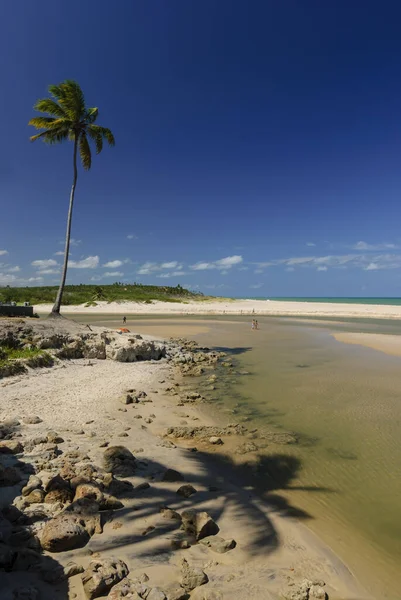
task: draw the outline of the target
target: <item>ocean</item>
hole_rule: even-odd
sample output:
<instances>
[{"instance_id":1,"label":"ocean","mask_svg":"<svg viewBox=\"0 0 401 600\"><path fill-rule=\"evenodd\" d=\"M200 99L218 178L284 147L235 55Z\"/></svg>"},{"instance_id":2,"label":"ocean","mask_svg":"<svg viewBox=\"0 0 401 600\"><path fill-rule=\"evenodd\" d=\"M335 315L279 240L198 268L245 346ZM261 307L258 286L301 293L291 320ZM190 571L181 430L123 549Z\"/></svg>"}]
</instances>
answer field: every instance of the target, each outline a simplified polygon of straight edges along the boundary
<instances>
[{"instance_id":1,"label":"ocean","mask_svg":"<svg viewBox=\"0 0 401 600\"><path fill-rule=\"evenodd\" d=\"M237 299L268 300L276 301L297 302L329 303L342 304L359 304L380 305L401 306L401 298L385 297L276 297L272 296L268 297L248 297L247 298L243 297Z\"/></svg>"}]
</instances>

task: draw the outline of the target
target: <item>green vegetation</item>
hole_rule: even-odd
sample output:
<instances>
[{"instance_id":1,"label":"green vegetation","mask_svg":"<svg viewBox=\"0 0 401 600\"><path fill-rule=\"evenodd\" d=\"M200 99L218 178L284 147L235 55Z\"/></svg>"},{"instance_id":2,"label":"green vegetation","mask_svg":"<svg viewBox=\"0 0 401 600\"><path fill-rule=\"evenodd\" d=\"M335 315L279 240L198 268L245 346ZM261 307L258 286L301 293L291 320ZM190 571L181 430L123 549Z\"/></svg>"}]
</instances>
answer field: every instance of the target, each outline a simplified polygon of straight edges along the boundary
<instances>
[{"instance_id":1,"label":"green vegetation","mask_svg":"<svg viewBox=\"0 0 401 600\"><path fill-rule=\"evenodd\" d=\"M144 285L137 283L131 284L115 283L111 285L100 286L96 285L68 285L64 287L63 305L72 305L85 304L92 306L101 301L111 302L116 301L133 301L149 303L153 300L159 300L169 302L183 302L187 300L204 299L202 294L189 291L178 285L176 287ZM49 286L47 287L12 287L0 288L0 301L5 302L14 301L18 303L29 302L33 305L44 303L54 303L57 293L57 286Z\"/></svg>"},{"instance_id":2,"label":"green vegetation","mask_svg":"<svg viewBox=\"0 0 401 600\"><path fill-rule=\"evenodd\" d=\"M77 154L79 150L82 165L85 170L90 170L92 158L89 140L95 144L97 155L102 151L104 139L112 147L115 143L114 137L110 129L95 124L98 114L98 108L90 108L86 106L83 92L77 82L71 80L67 80L57 85L48 86L52 98L39 99L34 106L34 110L51 116L40 116L30 119L29 124L39 130L44 130L30 138L32 142L41 139L48 144L56 144L67 140L74 141L73 160L73 181L70 196L63 267L61 282L54 303L52 314L56 316L59 315L65 284L67 272L74 198L77 179Z\"/></svg>"},{"instance_id":3,"label":"green vegetation","mask_svg":"<svg viewBox=\"0 0 401 600\"><path fill-rule=\"evenodd\" d=\"M20 348L10 347L6 345L2 345L0 348L0 373L7 371L11 374L18 374L26 371L25 366L28 366L32 368L44 367L53 365L54 361L52 356L46 352L33 346Z\"/></svg>"}]
</instances>

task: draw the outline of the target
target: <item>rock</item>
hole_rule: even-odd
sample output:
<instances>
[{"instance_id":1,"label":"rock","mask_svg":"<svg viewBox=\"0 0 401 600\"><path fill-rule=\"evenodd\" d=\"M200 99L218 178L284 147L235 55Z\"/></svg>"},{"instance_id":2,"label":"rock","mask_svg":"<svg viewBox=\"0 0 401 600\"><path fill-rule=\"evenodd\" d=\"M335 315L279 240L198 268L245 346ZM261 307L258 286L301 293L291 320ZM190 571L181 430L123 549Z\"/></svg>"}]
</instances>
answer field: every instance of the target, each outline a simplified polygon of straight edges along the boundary
<instances>
[{"instance_id":1,"label":"rock","mask_svg":"<svg viewBox=\"0 0 401 600\"><path fill-rule=\"evenodd\" d=\"M135 489L137 490L135 491L142 491L150 488L150 484L147 482L142 482L142 483L138 485Z\"/></svg>"},{"instance_id":2,"label":"rock","mask_svg":"<svg viewBox=\"0 0 401 600\"><path fill-rule=\"evenodd\" d=\"M64 440L59 434L54 431L49 431L47 434L47 442L55 444L62 443L64 442Z\"/></svg>"},{"instance_id":3,"label":"rock","mask_svg":"<svg viewBox=\"0 0 401 600\"><path fill-rule=\"evenodd\" d=\"M75 515L63 513L45 523L42 533L41 542L42 548L51 552L61 552L85 546L89 540L91 536L85 526L84 521L79 519Z\"/></svg>"},{"instance_id":4,"label":"rock","mask_svg":"<svg viewBox=\"0 0 401 600\"><path fill-rule=\"evenodd\" d=\"M196 493L197 490L191 485L189 484L185 484L178 489L176 493L181 496L188 498L192 495Z\"/></svg>"},{"instance_id":5,"label":"rock","mask_svg":"<svg viewBox=\"0 0 401 600\"><path fill-rule=\"evenodd\" d=\"M88 599L92 600L97 597L106 595L112 587L127 577L129 571L127 566L123 561L110 558L95 560L91 561L89 565L82 575L82 581L85 593Z\"/></svg>"},{"instance_id":6,"label":"rock","mask_svg":"<svg viewBox=\"0 0 401 600\"><path fill-rule=\"evenodd\" d=\"M236 547L236 543L234 539L224 540L222 537L213 535L214 536L209 536L200 540L200 543L207 546L213 551L221 554L226 552Z\"/></svg>"},{"instance_id":7,"label":"rock","mask_svg":"<svg viewBox=\"0 0 401 600\"><path fill-rule=\"evenodd\" d=\"M236 454L245 454L258 451L258 446L257 446L252 442L246 442L237 447L235 451Z\"/></svg>"},{"instance_id":8,"label":"rock","mask_svg":"<svg viewBox=\"0 0 401 600\"><path fill-rule=\"evenodd\" d=\"M209 442L213 445L221 445L223 444L223 440L219 437L215 436L213 436L209 438Z\"/></svg>"},{"instance_id":9,"label":"rock","mask_svg":"<svg viewBox=\"0 0 401 600\"><path fill-rule=\"evenodd\" d=\"M181 516L178 512L171 509L167 507L163 507L159 510L163 518L169 520L174 520L181 521Z\"/></svg>"},{"instance_id":10,"label":"rock","mask_svg":"<svg viewBox=\"0 0 401 600\"><path fill-rule=\"evenodd\" d=\"M219 531L219 527L207 512L201 512L199 513L194 510L188 510L183 512L181 516L182 518L183 529L190 535L194 536L198 541L206 537L216 535Z\"/></svg>"},{"instance_id":11,"label":"rock","mask_svg":"<svg viewBox=\"0 0 401 600\"><path fill-rule=\"evenodd\" d=\"M182 540L174 539L172 540L171 541L171 546L173 550L187 549L191 547L188 541L186 540Z\"/></svg>"},{"instance_id":12,"label":"rock","mask_svg":"<svg viewBox=\"0 0 401 600\"><path fill-rule=\"evenodd\" d=\"M170 600L188 600L190 597L188 593L181 587L177 585L172 585L174 586L168 586L166 589L167 599Z\"/></svg>"},{"instance_id":13,"label":"rock","mask_svg":"<svg viewBox=\"0 0 401 600\"><path fill-rule=\"evenodd\" d=\"M111 446L104 451L103 460L105 470L121 477L128 477L134 475L136 470L136 461L134 456L128 449L123 446Z\"/></svg>"},{"instance_id":14,"label":"rock","mask_svg":"<svg viewBox=\"0 0 401 600\"><path fill-rule=\"evenodd\" d=\"M39 591L36 587L30 586L28 587L23 587L17 588L13 590L12 595L13 600L39 600Z\"/></svg>"},{"instance_id":15,"label":"rock","mask_svg":"<svg viewBox=\"0 0 401 600\"><path fill-rule=\"evenodd\" d=\"M183 559L181 565L181 576L180 583L184 590L189 592L198 587L208 582L208 578L206 574L201 568L191 567L185 559Z\"/></svg>"},{"instance_id":16,"label":"rock","mask_svg":"<svg viewBox=\"0 0 401 600\"><path fill-rule=\"evenodd\" d=\"M46 494L45 499L44 497L44 502L50 504L54 504L59 502L62 504L64 504L72 501L73 495L72 489L64 488L55 489Z\"/></svg>"},{"instance_id":17,"label":"rock","mask_svg":"<svg viewBox=\"0 0 401 600\"><path fill-rule=\"evenodd\" d=\"M159 588L155 587L156 588L152 588L146 597L146 600L167 600L165 593L161 590Z\"/></svg>"},{"instance_id":18,"label":"rock","mask_svg":"<svg viewBox=\"0 0 401 600\"><path fill-rule=\"evenodd\" d=\"M81 498L88 498L95 500L100 506L104 501L104 495L97 485L93 483L82 483L77 486L75 492L74 501L75 501Z\"/></svg>"},{"instance_id":19,"label":"rock","mask_svg":"<svg viewBox=\"0 0 401 600\"><path fill-rule=\"evenodd\" d=\"M144 422L148 424L150 424L154 421L150 418L148 417L144 419Z\"/></svg>"},{"instance_id":20,"label":"rock","mask_svg":"<svg viewBox=\"0 0 401 600\"><path fill-rule=\"evenodd\" d=\"M84 567L73 562L69 562L64 568L63 572L65 580L76 575L84 572Z\"/></svg>"},{"instance_id":21,"label":"rock","mask_svg":"<svg viewBox=\"0 0 401 600\"><path fill-rule=\"evenodd\" d=\"M42 483L41 479L35 475L31 475L25 487L23 487L21 492L23 496L25 496L29 495L32 491L41 487Z\"/></svg>"},{"instance_id":22,"label":"rock","mask_svg":"<svg viewBox=\"0 0 401 600\"><path fill-rule=\"evenodd\" d=\"M323 600L327 600L328 596L323 587L319 585L312 585L309 590L309 598L310 600L314 599Z\"/></svg>"},{"instance_id":23,"label":"rock","mask_svg":"<svg viewBox=\"0 0 401 600\"><path fill-rule=\"evenodd\" d=\"M167 482L175 482L184 481L185 479L182 474L177 471L173 469L167 469L164 474L162 478L162 481Z\"/></svg>"},{"instance_id":24,"label":"rock","mask_svg":"<svg viewBox=\"0 0 401 600\"><path fill-rule=\"evenodd\" d=\"M21 481L21 476L16 468L10 467L5 467L0 464L0 487L5 487L12 486Z\"/></svg>"},{"instance_id":25,"label":"rock","mask_svg":"<svg viewBox=\"0 0 401 600\"><path fill-rule=\"evenodd\" d=\"M23 418L23 422L26 424L38 424L42 422L42 420L40 417L36 416L28 416Z\"/></svg>"},{"instance_id":26,"label":"rock","mask_svg":"<svg viewBox=\"0 0 401 600\"><path fill-rule=\"evenodd\" d=\"M42 503L44 499L45 495L44 491L39 489L35 489L26 496L24 498L25 503L29 505L32 504L38 503Z\"/></svg>"},{"instance_id":27,"label":"rock","mask_svg":"<svg viewBox=\"0 0 401 600\"><path fill-rule=\"evenodd\" d=\"M126 432L122 432L118 434L118 437L128 437L128 434Z\"/></svg>"},{"instance_id":28,"label":"rock","mask_svg":"<svg viewBox=\"0 0 401 600\"><path fill-rule=\"evenodd\" d=\"M17 441L13 440L2 440L4 441L0 441L0 454L18 454L23 452L23 447L21 443Z\"/></svg>"},{"instance_id":29,"label":"rock","mask_svg":"<svg viewBox=\"0 0 401 600\"><path fill-rule=\"evenodd\" d=\"M144 594L150 590L143 584L137 579L133 580L125 578L119 583L118 583L112 588L107 597L107 600L139 600L146 597ZM141 596L139 595L137 590L143 591L145 593Z\"/></svg>"}]
</instances>

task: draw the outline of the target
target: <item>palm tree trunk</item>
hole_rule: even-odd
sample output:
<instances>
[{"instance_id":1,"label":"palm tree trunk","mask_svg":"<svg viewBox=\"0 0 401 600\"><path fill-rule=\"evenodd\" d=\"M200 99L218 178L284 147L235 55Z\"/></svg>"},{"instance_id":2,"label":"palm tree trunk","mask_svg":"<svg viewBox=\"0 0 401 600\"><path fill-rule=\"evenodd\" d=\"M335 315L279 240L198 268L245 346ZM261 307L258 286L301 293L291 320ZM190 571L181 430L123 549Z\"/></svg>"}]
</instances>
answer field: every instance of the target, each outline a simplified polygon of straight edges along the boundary
<instances>
[{"instance_id":1,"label":"palm tree trunk","mask_svg":"<svg viewBox=\"0 0 401 600\"><path fill-rule=\"evenodd\" d=\"M70 196L69 210L68 212L66 236L65 245L64 260L61 283L59 287L54 305L51 312L51 316L60 316L60 310L63 292L64 290L67 272L70 242L73 206L77 179L77 156L78 138L76 134L74 142L73 165L73 181Z\"/></svg>"}]
</instances>

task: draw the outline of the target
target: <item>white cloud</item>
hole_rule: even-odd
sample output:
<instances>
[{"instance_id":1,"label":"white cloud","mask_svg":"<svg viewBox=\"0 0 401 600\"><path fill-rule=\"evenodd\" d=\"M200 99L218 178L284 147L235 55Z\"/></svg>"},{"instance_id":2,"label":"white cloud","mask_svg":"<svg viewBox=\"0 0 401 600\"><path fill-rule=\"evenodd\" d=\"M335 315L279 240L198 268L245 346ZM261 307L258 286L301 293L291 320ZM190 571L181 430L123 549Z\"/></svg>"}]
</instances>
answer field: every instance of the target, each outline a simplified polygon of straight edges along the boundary
<instances>
[{"instance_id":1,"label":"white cloud","mask_svg":"<svg viewBox=\"0 0 401 600\"><path fill-rule=\"evenodd\" d=\"M41 269L39 272L39 273L44 275L57 274L61 271L60 270L59 268L51 268L49 269Z\"/></svg>"},{"instance_id":2,"label":"white cloud","mask_svg":"<svg viewBox=\"0 0 401 600\"><path fill-rule=\"evenodd\" d=\"M56 256L64 256L64 251L58 251L54 253Z\"/></svg>"},{"instance_id":3,"label":"white cloud","mask_svg":"<svg viewBox=\"0 0 401 600\"><path fill-rule=\"evenodd\" d=\"M17 281L17 277L15 275L3 273L0 273L0 285L9 285L16 282Z\"/></svg>"},{"instance_id":4,"label":"white cloud","mask_svg":"<svg viewBox=\"0 0 401 600\"><path fill-rule=\"evenodd\" d=\"M257 283L257 284L250 285L250 288L255 289L260 289L265 284L261 283Z\"/></svg>"},{"instance_id":5,"label":"white cloud","mask_svg":"<svg viewBox=\"0 0 401 600\"><path fill-rule=\"evenodd\" d=\"M165 278L178 277L182 276L191 275L191 274L181 270L178 270L173 272L163 273L156 276L159 278Z\"/></svg>"},{"instance_id":6,"label":"white cloud","mask_svg":"<svg viewBox=\"0 0 401 600\"><path fill-rule=\"evenodd\" d=\"M393 243L388 243L370 244L363 241L358 241L351 249L362 251L373 251L388 250L392 250L400 248L400 246Z\"/></svg>"},{"instance_id":7,"label":"white cloud","mask_svg":"<svg viewBox=\"0 0 401 600\"><path fill-rule=\"evenodd\" d=\"M111 272L105 272L103 276L104 277L120 277L124 276L124 273L118 271L115 271Z\"/></svg>"},{"instance_id":8,"label":"white cloud","mask_svg":"<svg viewBox=\"0 0 401 600\"><path fill-rule=\"evenodd\" d=\"M306 246L311 247L315 247L316 245L316 244L312 242L308 242L307 241Z\"/></svg>"},{"instance_id":9,"label":"white cloud","mask_svg":"<svg viewBox=\"0 0 401 600\"><path fill-rule=\"evenodd\" d=\"M354 254L319 256L295 257L273 260L266 262L256 263L258 270L262 270L268 267L281 266L296 268L315 268L321 271L325 270L330 267L339 269L352 268L367 270L374 270L383 269L381 270L401 269L401 254L392 253L368 254L356 253Z\"/></svg>"},{"instance_id":10,"label":"white cloud","mask_svg":"<svg viewBox=\"0 0 401 600\"><path fill-rule=\"evenodd\" d=\"M37 277L32 277L28 278L28 282L30 283L43 281L44 278L39 276Z\"/></svg>"},{"instance_id":11,"label":"white cloud","mask_svg":"<svg viewBox=\"0 0 401 600\"><path fill-rule=\"evenodd\" d=\"M48 269L48 268L58 266L58 264L56 260L52 259L44 259L42 260L35 260L31 262L31 265L39 270Z\"/></svg>"},{"instance_id":12,"label":"white cloud","mask_svg":"<svg viewBox=\"0 0 401 600\"><path fill-rule=\"evenodd\" d=\"M68 263L68 267L70 268L85 269L90 269L97 268L99 264L99 256L90 256L86 258L79 261L69 261Z\"/></svg>"},{"instance_id":13,"label":"white cloud","mask_svg":"<svg viewBox=\"0 0 401 600\"><path fill-rule=\"evenodd\" d=\"M242 256L238 255L234 255L217 260L213 262L200 262L190 265L189 269L197 271L202 270L217 269L224 270L229 269L235 265L239 264L243 262Z\"/></svg>"},{"instance_id":14,"label":"white cloud","mask_svg":"<svg viewBox=\"0 0 401 600\"><path fill-rule=\"evenodd\" d=\"M6 250L0 250L0 256L7 255L8 253L8 251Z\"/></svg>"},{"instance_id":15,"label":"white cloud","mask_svg":"<svg viewBox=\"0 0 401 600\"><path fill-rule=\"evenodd\" d=\"M112 260L114 261L110 261L102 265L104 266L102 267L115 268L119 267L123 265L123 261L119 260Z\"/></svg>"},{"instance_id":16,"label":"white cloud","mask_svg":"<svg viewBox=\"0 0 401 600\"><path fill-rule=\"evenodd\" d=\"M125 237L128 237L126 238L130 240L134 240L138 239L138 236L134 234L129 234Z\"/></svg>"},{"instance_id":17,"label":"white cloud","mask_svg":"<svg viewBox=\"0 0 401 600\"><path fill-rule=\"evenodd\" d=\"M295 271L295 268L294 267L288 267L285 269L287 272L291 272Z\"/></svg>"},{"instance_id":18,"label":"white cloud","mask_svg":"<svg viewBox=\"0 0 401 600\"><path fill-rule=\"evenodd\" d=\"M5 272L12 273L19 272L21 270L19 266L15 266L13 267L9 267L5 269L7 271Z\"/></svg>"},{"instance_id":19,"label":"white cloud","mask_svg":"<svg viewBox=\"0 0 401 600\"><path fill-rule=\"evenodd\" d=\"M245 266L242 266L241 268L240 266L238 270L241 271L245 271L249 270L249 267Z\"/></svg>"},{"instance_id":20,"label":"white cloud","mask_svg":"<svg viewBox=\"0 0 401 600\"><path fill-rule=\"evenodd\" d=\"M142 275L148 275L153 274L166 269L171 269L180 270L184 267L176 261L172 261L163 263L156 263L148 261L141 266L137 272L137 274Z\"/></svg>"},{"instance_id":21,"label":"white cloud","mask_svg":"<svg viewBox=\"0 0 401 600\"><path fill-rule=\"evenodd\" d=\"M317 271L326 271L329 269L325 266L318 266L317 269Z\"/></svg>"}]
</instances>

